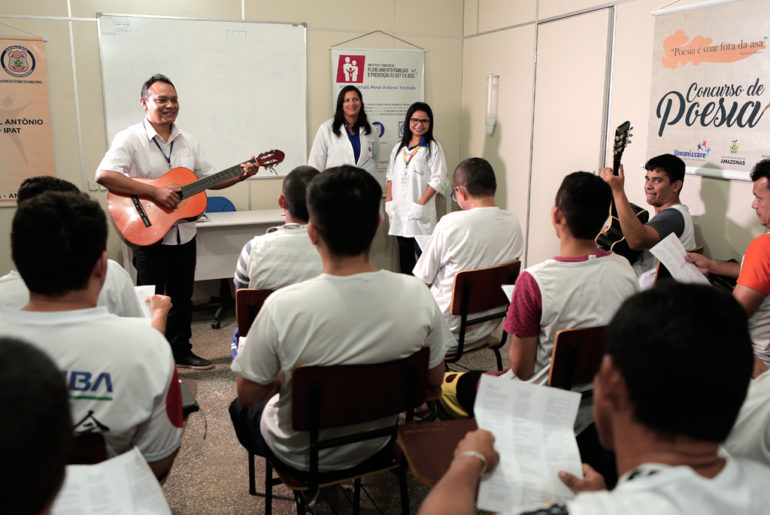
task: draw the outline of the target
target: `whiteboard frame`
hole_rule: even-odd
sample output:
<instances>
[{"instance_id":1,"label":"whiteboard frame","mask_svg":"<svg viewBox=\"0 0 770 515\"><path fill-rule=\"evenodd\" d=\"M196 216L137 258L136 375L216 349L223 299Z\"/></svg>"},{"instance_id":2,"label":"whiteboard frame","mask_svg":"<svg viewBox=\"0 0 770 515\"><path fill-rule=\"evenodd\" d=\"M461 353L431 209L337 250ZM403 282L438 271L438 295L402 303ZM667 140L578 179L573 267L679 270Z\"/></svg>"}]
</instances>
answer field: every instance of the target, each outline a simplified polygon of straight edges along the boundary
<instances>
[{"instance_id":1,"label":"whiteboard frame","mask_svg":"<svg viewBox=\"0 0 770 515\"><path fill-rule=\"evenodd\" d=\"M244 24L277 25L297 27L301 27L303 31L303 38L305 66L302 70L303 80L301 80L305 107L304 112L304 123L305 129L303 134L305 153L301 160L305 165L309 150L307 134L309 124L308 103L308 79L307 64L308 60L307 45L307 22L281 22L250 20L241 20L218 18L214 19L208 18L152 15L130 14L97 12L96 17L99 52L100 73L102 81L102 105L104 113L104 128L106 143L106 149L110 147L111 142L108 128L106 91L104 86L105 82L105 71L104 62L101 19L108 16L115 17L137 18L182 21L220 22ZM285 177L292 170L286 169L277 174L268 173L252 176L247 180L273 179ZM249 187L249 204L251 204L251 191Z\"/></svg>"}]
</instances>

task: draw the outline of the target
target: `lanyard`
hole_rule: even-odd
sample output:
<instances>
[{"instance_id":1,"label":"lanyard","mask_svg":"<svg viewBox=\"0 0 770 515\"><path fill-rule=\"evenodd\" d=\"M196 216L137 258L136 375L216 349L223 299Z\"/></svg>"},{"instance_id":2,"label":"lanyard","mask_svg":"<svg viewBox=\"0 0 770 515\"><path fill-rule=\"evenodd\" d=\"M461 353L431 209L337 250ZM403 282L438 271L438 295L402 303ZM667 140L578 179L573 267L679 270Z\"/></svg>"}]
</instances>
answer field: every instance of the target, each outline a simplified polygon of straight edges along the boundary
<instances>
[{"instance_id":1,"label":"lanyard","mask_svg":"<svg viewBox=\"0 0 770 515\"><path fill-rule=\"evenodd\" d=\"M155 138L152 139L152 140L160 151L167 162L170 169L171 167L171 155L173 151L173 149L174 141L171 142L170 147L169 153L167 156Z\"/></svg>"},{"instance_id":2,"label":"lanyard","mask_svg":"<svg viewBox=\"0 0 770 515\"><path fill-rule=\"evenodd\" d=\"M403 157L405 165L405 167L407 167L409 163L417 152L421 146L417 145L412 151L410 155L407 158L407 150L405 147L403 150Z\"/></svg>"}]
</instances>

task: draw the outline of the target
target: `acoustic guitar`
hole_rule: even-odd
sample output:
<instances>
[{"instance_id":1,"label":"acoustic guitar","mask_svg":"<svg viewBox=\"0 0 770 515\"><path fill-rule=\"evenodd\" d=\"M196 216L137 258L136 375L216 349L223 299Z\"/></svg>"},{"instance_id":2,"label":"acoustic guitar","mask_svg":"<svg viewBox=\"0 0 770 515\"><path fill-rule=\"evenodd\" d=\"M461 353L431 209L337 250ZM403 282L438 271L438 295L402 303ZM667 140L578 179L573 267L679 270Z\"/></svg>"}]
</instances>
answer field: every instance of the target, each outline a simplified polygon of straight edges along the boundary
<instances>
[{"instance_id":1,"label":"acoustic guitar","mask_svg":"<svg viewBox=\"0 0 770 515\"><path fill-rule=\"evenodd\" d=\"M637 260L641 252L630 248L623 234L618 216L617 210L613 198L611 204L610 217L611 215L611 226L597 236L596 242L599 247L623 256L632 264ZM627 145L630 144L630 131L632 128L628 120L616 128L613 147L613 171L614 175L618 175L618 169L621 163L622 155ZM643 225L649 220L649 213L644 209L634 204L630 204L634 213Z\"/></svg>"},{"instance_id":2,"label":"acoustic guitar","mask_svg":"<svg viewBox=\"0 0 770 515\"><path fill-rule=\"evenodd\" d=\"M242 174L243 168L238 164L214 174L200 179L189 169L182 167L172 169L157 179L133 178L131 179L156 186L179 189L180 202L172 209L166 208L145 197L108 192L107 199L107 210L117 231L127 242L140 246L148 246L160 241L177 220L194 219L203 213L207 204L205 190ZM256 163L273 171L274 166L282 162L285 156L281 150L272 150L260 154L247 162Z\"/></svg>"}]
</instances>

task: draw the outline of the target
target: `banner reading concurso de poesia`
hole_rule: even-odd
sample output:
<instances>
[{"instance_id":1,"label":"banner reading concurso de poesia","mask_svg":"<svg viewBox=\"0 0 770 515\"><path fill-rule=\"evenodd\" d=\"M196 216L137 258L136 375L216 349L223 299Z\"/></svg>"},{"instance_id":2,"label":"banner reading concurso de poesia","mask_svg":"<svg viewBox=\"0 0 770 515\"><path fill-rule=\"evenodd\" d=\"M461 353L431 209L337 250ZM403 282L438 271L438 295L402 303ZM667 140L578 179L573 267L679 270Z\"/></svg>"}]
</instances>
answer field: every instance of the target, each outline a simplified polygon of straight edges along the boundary
<instances>
[{"instance_id":1,"label":"banner reading concurso de poesia","mask_svg":"<svg viewBox=\"0 0 770 515\"><path fill-rule=\"evenodd\" d=\"M332 101L334 106L340 90L347 85L353 85L361 91L368 119L373 129L379 135L380 149L377 177L384 189L388 157L393 147L403 137L403 125L406 112L411 104L424 99L424 50L395 50L331 48L332 86Z\"/></svg>"},{"instance_id":2,"label":"banner reading concurso de poesia","mask_svg":"<svg viewBox=\"0 0 770 515\"><path fill-rule=\"evenodd\" d=\"M675 154L685 161L688 171L709 176L748 180L748 175L756 161L770 157L770 58L767 45L770 34L770 3L766 0L746 0L738 2L711 2L656 12L648 145L647 157L665 153Z\"/></svg>"},{"instance_id":3,"label":"banner reading concurso de poesia","mask_svg":"<svg viewBox=\"0 0 770 515\"><path fill-rule=\"evenodd\" d=\"M0 153L3 163L0 175L0 206L15 205L18 186L27 176L54 175L54 166L44 43L41 38L0 37Z\"/></svg>"}]
</instances>

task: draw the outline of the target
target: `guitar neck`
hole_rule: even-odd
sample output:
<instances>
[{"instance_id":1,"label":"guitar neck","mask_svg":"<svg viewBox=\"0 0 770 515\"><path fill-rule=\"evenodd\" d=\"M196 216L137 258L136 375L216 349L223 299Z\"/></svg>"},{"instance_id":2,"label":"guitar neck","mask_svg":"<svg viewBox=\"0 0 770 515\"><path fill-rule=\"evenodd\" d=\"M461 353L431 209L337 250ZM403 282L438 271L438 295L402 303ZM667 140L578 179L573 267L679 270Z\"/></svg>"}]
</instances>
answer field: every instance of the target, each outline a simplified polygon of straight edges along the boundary
<instances>
[{"instance_id":1,"label":"guitar neck","mask_svg":"<svg viewBox=\"0 0 770 515\"><path fill-rule=\"evenodd\" d=\"M221 183L238 176L243 173L243 170L240 163L231 167L191 183L181 188L181 198L188 198L207 189L211 188ZM254 159L245 162L256 162Z\"/></svg>"}]
</instances>

